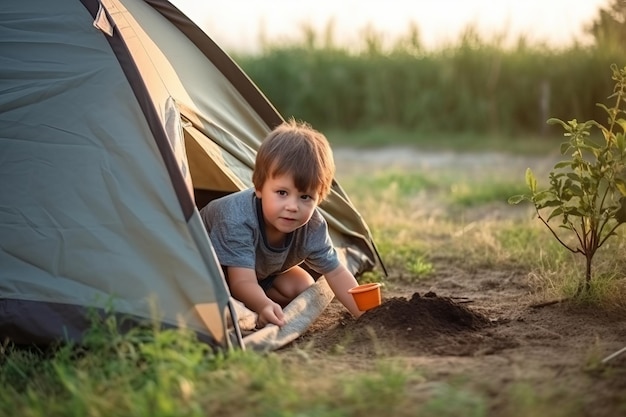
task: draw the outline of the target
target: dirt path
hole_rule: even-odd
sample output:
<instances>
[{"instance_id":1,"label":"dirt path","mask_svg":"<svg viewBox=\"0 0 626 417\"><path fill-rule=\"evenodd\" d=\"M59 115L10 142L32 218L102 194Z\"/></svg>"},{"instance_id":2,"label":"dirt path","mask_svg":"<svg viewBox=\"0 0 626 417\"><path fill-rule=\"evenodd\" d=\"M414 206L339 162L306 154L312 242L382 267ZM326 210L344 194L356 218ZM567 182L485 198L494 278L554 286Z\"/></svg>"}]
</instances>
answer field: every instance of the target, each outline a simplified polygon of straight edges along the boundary
<instances>
[{"instance_id":1,"label":"dirt path","mask_svg":"<svg viewBox=\"0 0 626 417\"><path fill-rule=\"evenodd\" d=\"M543 415L612 417L626 414L626 352L603 365L600 360L626 346L626 319L622 316L573 307L563 303L534 308L527 272L502 268L479 270L451 264L446 260L433 259L435 274L425 280L413 285L394 284L383 287L383 305L367 312L358 321L348 316L336 299L307 332L290 347L308 346L323 368L344 368L364 357L395 358L428 376L426 382L416 382L412 388L416 397L424 392L427 383L463 381L463 387L484 396L489 406L489 416L529 415L520 410L512 410L511 398L517 398L529 389L533 396L530 410L537 411L546 406ZM393 150L369 155L336 152L336 157L342 169L363 170L359 161L365 160L370 173L374 164L416 166L449 164L456 167L493 172L504 170L523 172L527 166L542 164L548 170L553 164L554 156L531 160L501 155L457 156L453 154L416 154L409 150ZM337 352L348 353L338 362L324 360Z\"/></svg>"},{"instance_id":2,"label":"dirt path","mask_svg":"<svg viewBox=\"0 0 626 417\"><path fill-rule=\"evenodd\" d=\"M526 167L530 167L539 172L548 171L559 158L558 152L541 156L515 155L497 152L469 153L459 153L452 151L419 151L413 148L403 147L363 150L356 151L352 149L344 148L333 149L339 177L361 172L369 172L373 170L386 168L411 169L423 169L442 170L453 169L476 175L490 175L497 173L506 172L509 177L513 172L523 176Z\"/></svg>"}]
</instances>

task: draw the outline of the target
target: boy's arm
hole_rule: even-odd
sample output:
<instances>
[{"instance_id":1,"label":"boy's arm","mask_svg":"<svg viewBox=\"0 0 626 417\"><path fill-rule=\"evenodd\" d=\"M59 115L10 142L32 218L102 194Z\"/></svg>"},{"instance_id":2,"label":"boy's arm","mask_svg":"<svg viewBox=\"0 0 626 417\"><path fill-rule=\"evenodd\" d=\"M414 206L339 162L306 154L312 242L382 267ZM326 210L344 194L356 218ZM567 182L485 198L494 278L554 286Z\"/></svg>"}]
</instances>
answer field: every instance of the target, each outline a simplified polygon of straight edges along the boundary
<instances>
[{"instance_id":1,"label":"boy's arm","mask_svg":"<svg viewBox=\"0 0 626 417\"><path fill-rule=\"evenodd\" d=\"M230 290L234 298L244 303L245 306L259 315L257 325L261 328L270 322L279 326L284 326L284 317L282 309L278 304L269 299L261 287L258 283L256 273L253 269L238 267L227 267L228 271L228 281Z\"/></svg>"},{"instance_id":2,"label":"boy's arm","mask_svg":"<svg viewBox=\"0 0 626 417\"><path fill-rule=\"evenodd\" d=\"M358 284L355 278L345 266L342 264L329 273L325 274L325 277L330 287L338 299L348 310L354 317L358 317L364 313L359 310L353 297L348 291L349 289L358 285Z\"/></svg>"}]
</instances>

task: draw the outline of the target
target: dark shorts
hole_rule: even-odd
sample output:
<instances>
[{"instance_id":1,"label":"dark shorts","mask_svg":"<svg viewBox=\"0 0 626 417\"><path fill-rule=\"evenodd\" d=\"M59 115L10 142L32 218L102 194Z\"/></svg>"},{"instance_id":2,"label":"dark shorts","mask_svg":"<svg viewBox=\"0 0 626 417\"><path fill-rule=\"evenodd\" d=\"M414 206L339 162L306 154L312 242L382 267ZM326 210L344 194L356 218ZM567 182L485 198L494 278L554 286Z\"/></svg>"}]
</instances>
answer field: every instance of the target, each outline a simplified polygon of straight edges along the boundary
<instances>
[{"instance_id":1,"label":"dark shorts","mask_svg":"<svg viewBox=\"0 0 626 417\"><path fill-rule=\"evenodd\" d=\"M272 288L274 282L278 275L271 275L257 282L266 293L270 288ZM222 265L222 270L227 282L228 282L228 280L227 267L223 266Z\"/></svg>"},{"instance_id":2,"label":"dark shorts","mask_svg":"<svg viewBox=\"0 0 626 417\"><path fill-rule=\"evenodd\" d=\"M272 288L274 282L278 275L271 275L259 281L257 282L266 293L270 288Z\"/></svg>"}]
</instances>

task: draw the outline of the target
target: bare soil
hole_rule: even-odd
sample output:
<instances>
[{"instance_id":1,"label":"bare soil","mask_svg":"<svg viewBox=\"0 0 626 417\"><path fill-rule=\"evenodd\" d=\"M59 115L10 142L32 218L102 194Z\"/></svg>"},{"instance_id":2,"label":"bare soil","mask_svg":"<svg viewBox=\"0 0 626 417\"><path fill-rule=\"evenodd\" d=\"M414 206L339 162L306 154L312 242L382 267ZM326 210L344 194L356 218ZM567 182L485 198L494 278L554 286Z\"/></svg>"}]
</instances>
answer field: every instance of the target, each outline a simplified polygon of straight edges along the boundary
<instances>
[{"instance_id":1,"label":"bare soil","mask_svg":"<svg viewBox=\"0 0 626 417\"><path fill-rule=\"evenodd\" d=\"M546 407L544 415L610 417L626 415L626 352L603 363L602 359L626 347L626 318L623 313L611 313L592 308L577 307L565 302L538 306L529 283L528 271L513 270L505 265L482 270L450 264L448 259L434 259L434 273L427 279L415 284L404 284L400 281L383 286L383 304L366 312L358 320L349 316L341 304L334 300L307 332L283 351L288 352L304 346L325 373L356 366L364 358L393 358L427 376L427 380L451 383L462 381L463 387L484 397L493 416L526 415L522 410L511 410L514 393L528 386L537 400ZM414 167L417 156L412 159L403 149L399 154L375 157L384 165L402 160ZM529 161L513 161L504 158L501 165L522 174ZM341 361L324 360L339 354ZM450 163L457 166L462 163L450 157ZM424 389L416 381L415 393ZM342 162L349 164L349 158L344 157Z\"/></svg>"}]
</instances>

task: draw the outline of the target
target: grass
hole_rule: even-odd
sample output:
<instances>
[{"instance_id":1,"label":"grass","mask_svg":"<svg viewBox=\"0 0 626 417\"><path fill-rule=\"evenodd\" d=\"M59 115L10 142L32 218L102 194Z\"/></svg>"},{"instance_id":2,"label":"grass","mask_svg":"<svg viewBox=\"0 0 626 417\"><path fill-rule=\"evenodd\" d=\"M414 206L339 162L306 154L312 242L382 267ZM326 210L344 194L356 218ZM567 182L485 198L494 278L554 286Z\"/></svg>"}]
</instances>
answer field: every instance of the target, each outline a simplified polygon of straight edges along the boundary
<instances>
[{"instance_id":1,"label":"grass","mask_svg":"<svg viewBox=\"0 0 626 417\"><path fill-rule=\"evenodd\" d=\"M150 325L119 335L114 317L95 322L84 346L65 345L46 350L18 347L6 343L0 346L0 415L41 416L226 416L306 416L327 417L389 415L398 416L490 416L490 394L461 381L443 381L429 377L419 367L405 362L384 351L369 364L354 367L338 346L334 353L322 358L312 356L312 352L297 348L283 354L240 351L223 354L212 352L183 330L162 330ZM523 173L508 168L496 175L482 172L451 173L448 169L404 169L391 167L377 171L344 173L340 181L371 228L382 256L391 272L386 284L419 281L435 274L441 265L456 264L466 268L518 269L527 272L539 300L569 296L580 276L580 268L569 253L563 250L527 208L509 206L503 202L523 184ZM596 279L589 294L576 302L604 310L625 308L626 283L623 272L626 262L612 255L624 252L624 234L620 235L598 253ZM554 397L519 382L506 394L506 406L497 414L505 417L551 414ZM562 408L562 415L578 415L574 404L571 409ZM333 366L334 374L323 372L324 364ZM378 280L375 275L365 279Z\"/></svg>"},{"instance_id":2,"label":"grass","mask_svg":"<svg viewBox=\"0 0 626 417\"><path fill-rule=\"evenodd\" d=\"M0 412L4 415L45 416L208 416L212 415L231 416L358 416L390 412L397 416L412 415L405 410L411 410L410 398L405 395L406 384L422 378L393 363L375 362L371 369L343 373L331 378L319 374L317 368L273 354L261 355L253 352L237 351L222 356L209 353L202 344L195 341L182 330L136 330L127 335L112 334L104 328L96 327L84 347L64 346L45 352L19 348L5 344L1 351L0 380L4 387L0 395ZM109 339L107 345L100 342Z\"/></svg>"},{"instance_id":3,"label":"grass","mask_svg":"<svg viewBox=\"0 0 626 417\"><path fill-rule=\"evenodd\" d=\"M449 196L453 205L464 207L474 207L495 202L504 203L512 194L526 192L527 188L524 184L517 181L503 181L496 179L485 182L466 182L460 181L450 185L450 191Z\"/></svg>"},{"instance_id":4,"label":"grass","mask_svg":"<svg viewBox=\"0 0 626 417\"><path fill-rule=\"evenodd\" d=\"M385 264L393 271L393 279L409 282L415 282L436 273L436 262L461 263L464 268L512 268L527 271L539 300L572 298L584 267L576 257L559 245L549 232L535 216L531 206L514 207L505 203L510 196L526 192L522 167L517 171L507 166L474 171L459 167L429 167L399 168L392 164L387 168L373 170L368 167L364 170L343 174L340 182L370 226ZM597 254L594 274L598 276L589 293L575 298L575 302L598 306L604 309L622 309L626 306L625 297L624 262L613 255L624 251L624 230L618 229L618 235Z\"/></svg>"}]
</instances>

